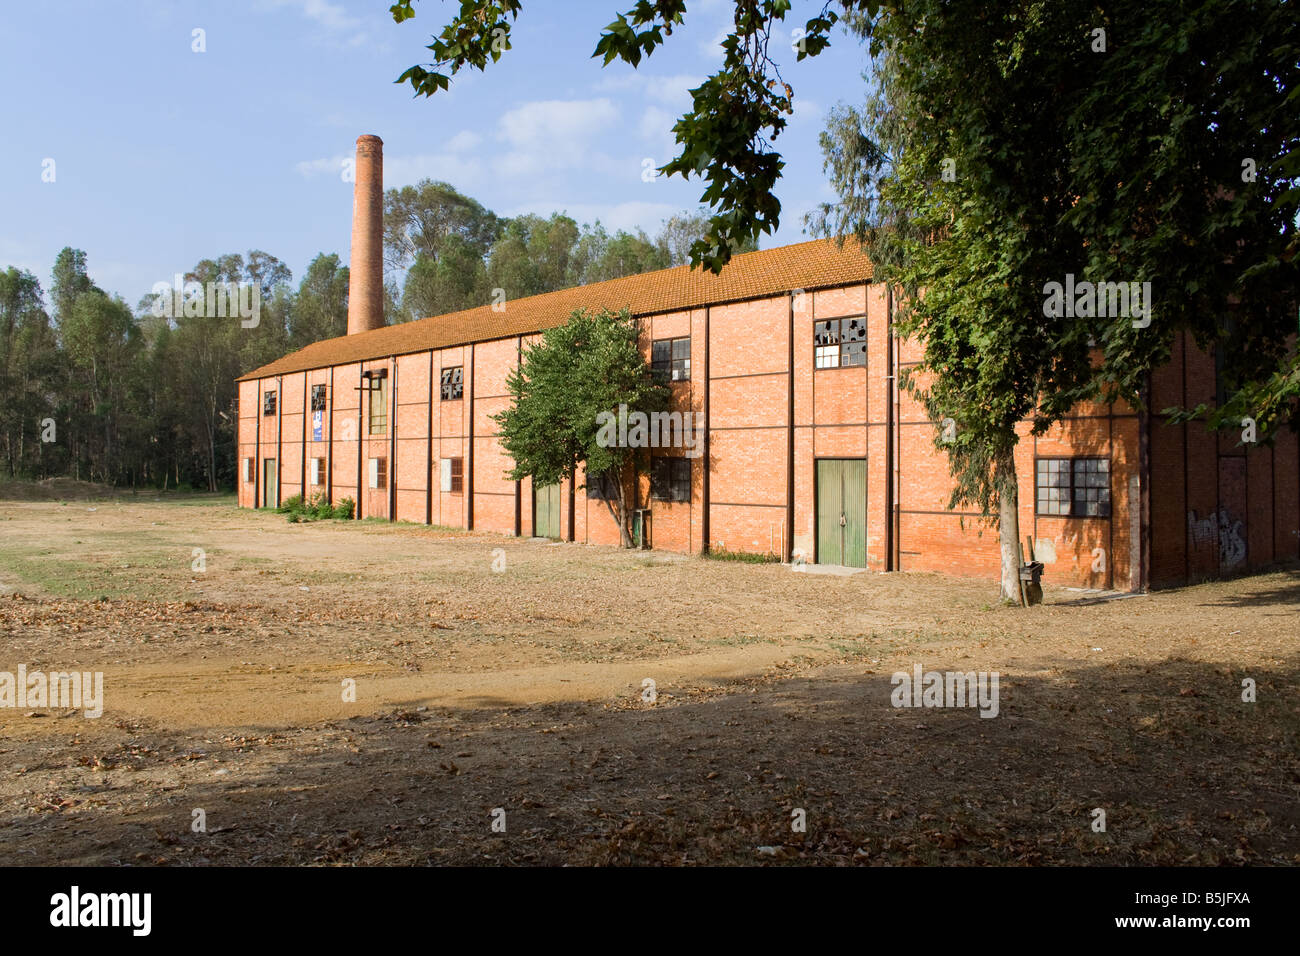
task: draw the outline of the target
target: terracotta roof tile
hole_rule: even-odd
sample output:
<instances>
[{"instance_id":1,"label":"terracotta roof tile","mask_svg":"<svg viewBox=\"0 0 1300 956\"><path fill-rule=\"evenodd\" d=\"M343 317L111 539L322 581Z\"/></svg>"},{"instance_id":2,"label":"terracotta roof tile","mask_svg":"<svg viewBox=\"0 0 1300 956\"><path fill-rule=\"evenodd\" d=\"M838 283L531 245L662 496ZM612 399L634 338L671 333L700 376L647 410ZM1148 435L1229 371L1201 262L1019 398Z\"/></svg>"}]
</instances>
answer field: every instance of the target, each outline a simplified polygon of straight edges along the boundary
<instances>
[{"instance_id":1,"label":"terracotta roof tile","mask_svg":"<svg viewBox=\"0 0 1300 956\"><path fill-rule=\"evenodd\" d=\"M811 290L861 282L871 277L871 264L854 241L841 248L832 240L813 241L737 255L719 276L682 266L508 301L504 312L494 312L489 305L314 343L240 377L240 381L533 333L563 324L575 309L628 309L634 315L657 314L778 294L798 288Z\"/></svg>"}]
</instances>

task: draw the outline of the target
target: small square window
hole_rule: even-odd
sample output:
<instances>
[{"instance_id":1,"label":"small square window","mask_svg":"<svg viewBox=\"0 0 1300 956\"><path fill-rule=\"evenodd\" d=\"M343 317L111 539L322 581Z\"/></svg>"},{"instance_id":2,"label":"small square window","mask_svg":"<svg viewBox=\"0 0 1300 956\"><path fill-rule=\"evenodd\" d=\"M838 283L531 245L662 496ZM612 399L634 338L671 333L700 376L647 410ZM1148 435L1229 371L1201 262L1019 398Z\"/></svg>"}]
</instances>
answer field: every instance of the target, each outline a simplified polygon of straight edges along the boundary
<instances>
[{"instance_id":1,"label":"small square window","mask_svg":"<svg viewBox=\"0 0 1300 956\"><path fill-rule=\"evenodd\" d=\"M369 459L369 487L373 489L381 489L387 487L387 459L382 457Z\"/></svg>"},{"instance_id":2,"label":"small square window","mask_svg":"<svg viewBox=\"0 0 1300 956\"><path fill-rule=\"evenodd\" d=\"M316 457L311 459L310 482L313 486L324 486L327 482L327 470L326 459L322 457Z\"/></svg>"},{"instance_id":3,"label":"small square window","mask_svg":"<svg viewBox=\"0 0 1300 956\"><path fill-rule=\"evenodd\" d=\"M690 349L691 341L689 337L655 340L652 344L652 370L666 381L688 381L690 377Z\"/></svg>"},{"instance_id":4,"label":"small square window","mask_svg":"<svg viewBox=\"0 0 1300 956\"><path fill-rule=\"evenodd\" d=\"M814 368L819 369L866 365L866 317L824 320L814 323Z\"/></svg>"},{"instance_id":5,"label":"small square window","mask_svg":"<svg viewBox=\"0 0 1300 956\"><path fill-rule=\"evenodd\" d=\"M661 457L652 460L651 475L651 495L655 500L682 502L689 501L691 496L691 459Z\"/></svg>"},{"instance_id":6,"label":"small square window","mask_svg":"<svg viewBox=\"0 0 1300 956\"><path fill-rule=\"evenodd\" d=\"M444 368L441 373L440 390L441 400L458 400L463 398L463 366Z\"/></svg>"},{"instance_id":7,"label":"small square window","mask_svg":"<svg viewBox=\"0 0 1300 956\"><path fill-rule=\"evenodd\" d=\"M1110 484L1109 463L1108 459L1092 457L1072 458L1039 458L1036 463L1035 511L1038 515L1087 517L1110 517Z\"/></svg>"},{"instance_id":8,"label":"small square window","mask_svg":"<svg viewBox=\"0 0 1300 956\"><path fill-rule=\"evenodd\" d=\"M610 476L587 474L586 479L586 496L590 500L615 501L618 497L616 481Z\"/></svg>"}]
</instances>

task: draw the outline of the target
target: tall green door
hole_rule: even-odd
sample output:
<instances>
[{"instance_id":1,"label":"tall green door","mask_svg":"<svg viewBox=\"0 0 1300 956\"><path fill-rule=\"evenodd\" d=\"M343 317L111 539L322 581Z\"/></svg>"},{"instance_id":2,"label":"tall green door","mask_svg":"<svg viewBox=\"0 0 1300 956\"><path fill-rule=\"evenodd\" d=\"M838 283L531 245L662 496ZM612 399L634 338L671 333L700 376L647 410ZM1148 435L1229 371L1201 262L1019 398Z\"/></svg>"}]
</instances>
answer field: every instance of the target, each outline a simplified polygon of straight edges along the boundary
<instances>
[{"instance_id":1,"label":"tall green door","mask_svg":"<svg viewBox=\"0 0 1300 956\"><path fill-rule=\"evenodd\" d=\"M273 508L278 507L278 489L277 484L278 472L276 459L264 459L263 464L263 485L262 508Z\"/></svg>"},{"instance_id":2,"label":"tall green door","mask_svg":"<svg viewBox=\"0 0 1300 956\"><path fill-rule=\"evenodd\" d=\"M817 563L866 568L866 463L864 459L819 459L816 464L817 498Z\"/></svg>"},{"instance_id":3,"label":"tall green door","mask_svg":"<svg viewBox=\"0 0 1300 956\"><path fill-rule=\"evenodd\" d=\"M560 484L547 485L549 486L534 487L534 536L560 539Z\"/></svg>"}]
</instances>

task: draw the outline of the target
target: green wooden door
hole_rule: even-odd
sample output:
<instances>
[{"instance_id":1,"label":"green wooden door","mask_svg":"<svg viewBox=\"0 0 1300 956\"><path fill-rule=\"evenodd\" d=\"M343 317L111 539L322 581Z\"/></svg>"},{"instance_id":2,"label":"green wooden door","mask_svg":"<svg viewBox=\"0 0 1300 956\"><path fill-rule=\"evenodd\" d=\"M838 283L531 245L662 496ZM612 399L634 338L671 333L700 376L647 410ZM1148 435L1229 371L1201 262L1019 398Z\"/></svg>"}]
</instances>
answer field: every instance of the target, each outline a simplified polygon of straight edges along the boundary
<instances>
[{"instance_id":1,"label":"green wooden door","mask_svg":"<svg viewBox=\"0 0 1300 956\"><path fill-rule=\"evenodd\" d=\"M560 538L560 484L554 484L548 486L534 487L534 535L539 537Z\"/></svg>"},{"instance_id":2,"label":"green wooden door","mask_svg":"<svg viewBox=\"0 0 1300 956\"><path fill-rule=\"evenodd\" d=\"M277 471L277 461L273 459L265 459L263 463L264 469L262 507L273 508L278 506Z\"/></svg>"},{"instance_id":3,"label":"green wooden door","mask_svg":"<svg viewBox=\"0 0 1300 956\"><path fill-rule=\"evenodd\" d=\"M866 567L866 462L862 459L819 459L817 463L817 563L857 567Z\"/></svg>"}]
</instances>

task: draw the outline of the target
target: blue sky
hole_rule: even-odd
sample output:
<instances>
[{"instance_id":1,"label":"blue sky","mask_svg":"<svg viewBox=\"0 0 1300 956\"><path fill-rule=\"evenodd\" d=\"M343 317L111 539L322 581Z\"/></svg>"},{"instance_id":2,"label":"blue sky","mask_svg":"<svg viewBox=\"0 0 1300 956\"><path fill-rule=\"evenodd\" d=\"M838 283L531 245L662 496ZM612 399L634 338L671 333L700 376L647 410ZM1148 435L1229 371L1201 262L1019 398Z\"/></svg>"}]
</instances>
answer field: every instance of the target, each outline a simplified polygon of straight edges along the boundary
<instances>
[{"instance_id":1,"label":"blue sky","mask_svg":"<svg viewBox=\"0 0 1300 956\"><path fill-rule=\"evenodd\" d=\"M730 24L731 0L694 0L685 27L636 70L617 62L604 68L590 56L601 28L632 0L531 0L514 30L514 48L484 74L462 72L448 93L417 99L392 81L410 64L426 62L428 38L458 4L421 0L415 19L397 26L388 13L389 0L131 0L121 3L67 0L57 4L9 3L0 22L0 88L6 89L6 134L0 144L0 265L31 269L48 289L54 257L65 244L86 250L93 280L134 304L153 287L206 257L258 248L282 258L298 278L319 251L348 255L352 189L339 173L359 134L375 133L385 141L385 187L431 178L446 180L502 215L566 211L580 222L602 221L610 231L640 226L653 234L666 216L698 204L699 180L641 180L644 159L660 165L673 155L672 124L689 104L688 91L720 61L716 44ZM796 92L794 118L776 143L788 165L777 195L783 205L782 228L764 247L803 240L802 213L832 196L816 140L830 106L861 99L865 51L839 31L829 52L799 65L783 48L777 59ZM822 4L797 0L785 36ZM206 53L192 52L194 29L204 30ZM51 158L55 181L41 181Z\"/></svg>"}]
</instances>

